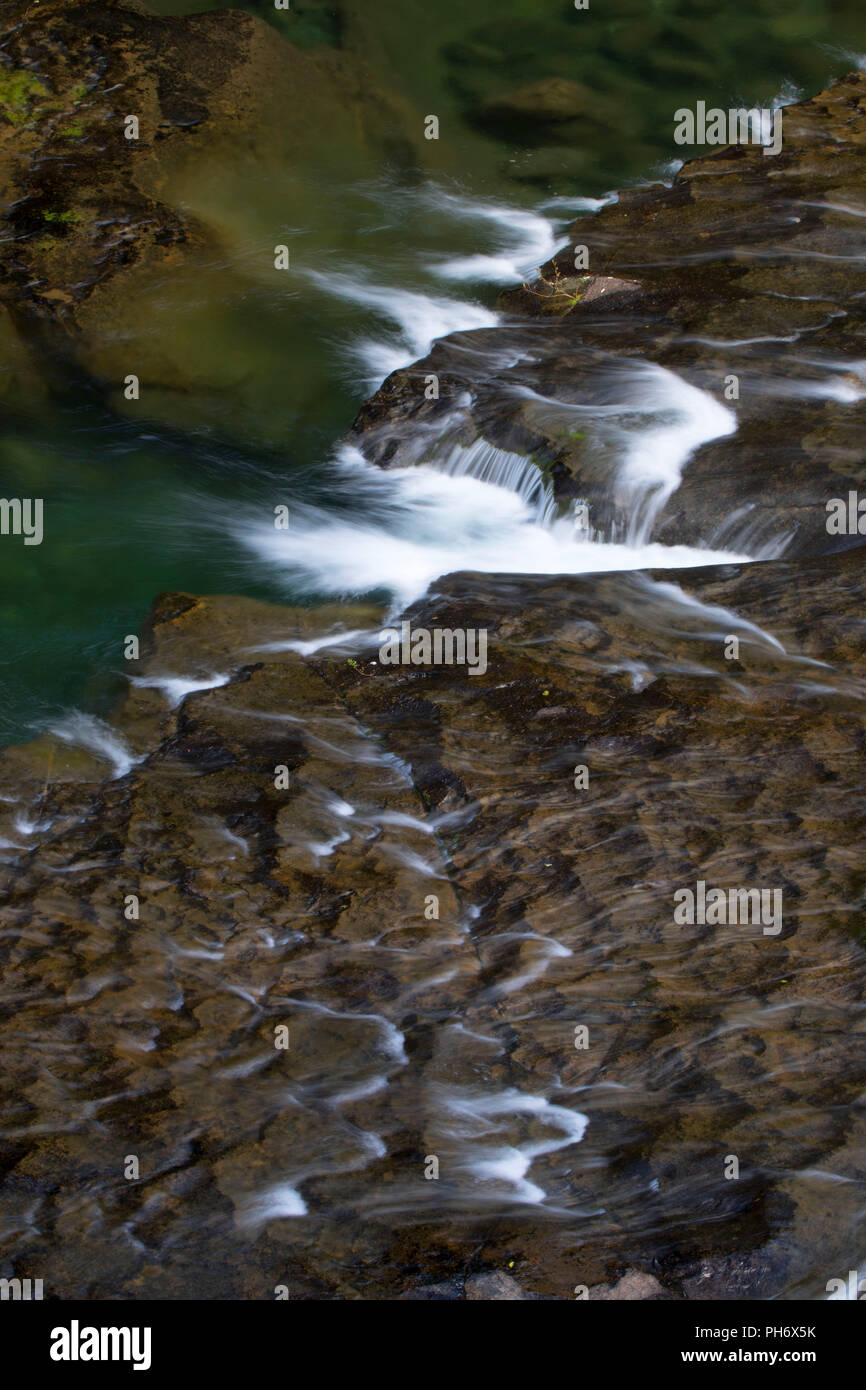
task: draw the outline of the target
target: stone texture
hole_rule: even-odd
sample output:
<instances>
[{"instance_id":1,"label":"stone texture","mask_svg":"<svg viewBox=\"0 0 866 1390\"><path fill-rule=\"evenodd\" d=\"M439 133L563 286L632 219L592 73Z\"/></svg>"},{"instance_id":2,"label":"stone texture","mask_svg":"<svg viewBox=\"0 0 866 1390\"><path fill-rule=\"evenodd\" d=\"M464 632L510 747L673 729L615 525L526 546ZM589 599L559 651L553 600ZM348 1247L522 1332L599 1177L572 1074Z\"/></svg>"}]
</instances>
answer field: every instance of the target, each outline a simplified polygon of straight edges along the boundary
<instances>
[{"instance_id":1,"label":"stone texture","mask_svg":"<svg viewBox=\"0 0 866 1390\"><path fill-rule=\"evenodd\" d=\"M369 458L387 468L424 461L451 444L480 438L535 460L563 508L577 497L589 501L593 523L604 536L624 531L629 519L617 482L616 456L579 407L603 407L634 392L628 368L647 360L676 373L725 404L728 378L738 376L737 431L697 448L679 486L656 519L652 535L669 543L702 543L743 553L814 554L861 544L861 536L828 536L826 502L865 485L862 442L866 388L859 363L866 359L866 310L862 294L862 221L866 180L866 73L853 73L817 96L784 110L783 150L770 158L754 144L725 148L686 163L670 183L635 187L572 227L572 244L541 269L539 280L501 295L505 325L455 335L437 342L426 359L393 374L362 409L354 425L354 440ZM425 399L425 381L432 372L441 380L439 400ZM576 274L575 247L587 247L588 260Z\"/></svg>"},{"instance_id":2,"label":"stone texture","mask_svg":"<svg viewBox=\"0 0 866 1390\"><path fill-rule=\"evenodd\" d=\"M524 1300L526 1296L518 1283L512 1276L500 1271L475 1275L466 1280L465 1295L468 1300L504 1300L511 1301Z\"/></svg>"},{"instance_id":3,"label":"stone texture","mask_svg":"<svg viewBox=\"0 0 866 1390\"><path fill-rule=\"evenodd\" d=\"M598 1301L632 1301L665 1299L668 1295L659 1281L653 1276L637 1270L628 1270L614 1285L602 1285L590 1290L590 1299Z\"/></svg>"},{"instance_id":4,"label":"stone texture","mask_svg":"<svg viewBox=\"0 0 866 1390\"><path fill-rule=\"evenodd\" d=\"M262 20L240 10L178 16L158 16L136 0L42 0L39 5L2 0L0 12L4 65L0 73L0 305L15 335L0 334L0 391L5 377L19 386L16 406L38 405L40 387L95 389L120 413L158 416L185 427L206 426L222 396L229 391L248 440L254 430L255 384L223 340L211 348L217 305L254 290L273 265L273 251L260 268L243 263L213 189L237 201L253 198L263 175L281 179L334 152L357 168L377 169L406 135L407 109L371 80L362 63L344 52L296 49ZM123 383L130 372L140 379L142 404L127 402ZM128 115L139 119L138 139L125 138Z\"/></svg>"},{"instance_id":5,"label":"stone texture","mask_svg":"<svg viewBox=\"0 0 866 1390\"><path fill-rule=\"evenodd\" d=\"M234 598L163 595L150 614L142 660L106 724L85 720L0 756L0 950L3 1274L45 1278L47 1297L269 1298L285 1283L294 1299L452 1298L469 1268L465 1296L570 1299L579 1284L620 1298L661 1294L821 1298L827 1270L847 1271L863 1202L864 793L866 560L860 544L829 555L822 498L862 479L857 402L794 398L774 413L759 390L741 403L739 436L700 451L661 519L660 535L705 539L735 498L754 508L757 537L792 525L800 558L668 573L558 577L451 575L408 614L415 626L487 629L488 672L380 664L377 606L286 609ZM394 375L359 417L355 436L381 464L404 461L444 428L537 453L562 500L587 494L597 515L617 520L609 467L551 421L550 404L595 391L611 351L652 358L707 385L736 359L693 339L804 338L814 353L855 361L863 337L858 224L850 209L863 187L864 78L854 76L787 116L788 143L775 164L757 151L728 151L688 166L670 188L636 189L577 231L602 269L574 285L566 254L534 288L509 295L508 354L499 328L437 345L427 363ZM6 207L16 234L0 281L10 324L84 368L87 305L149 257L182 256L208 237L160 195L155 163L118 148L119 194L140 199L126 260L75 219L34 222L61 190L39 152L64 133L65 47L11 6L17 70L41 75L7 91L6 158L24 195ZM261 31L249 17L200 17L206 102L156 81L140 54L152 22L138 6L42 6L41 18L91 17L108 72L135 73L137 98L179 154L216 109L234 123L235 63L252 83ZM783 930L674 921L674 892L697 882L781 890ZM302 656L291 644L339 628L368 630L370 638ZM97 185L89 135L84 142L76 196ZM420 405L425 371L441 372L443 400ZM204 683L179 705L166 698L176 677ZM483 350L477 379L466 375L466 341Z\"/></svg>"},{"instance_id":6,"label":"stone texture","mask_svg":"<svg viewBox=\"0 0 866 1390\"><path fill-rule=\"evenodd\" d=\"M132 686L111 725L136 763L107 782L105 762L86 748L48 738L0 757L3 855L4 1208L11 1226L5 1268L41 1275L58 1295L265 1297L287 1282L294 1297L383 1298L455 1280L473 1259L502 1272L515 1260L526 1296L565 1299L655 1260L665 1289L701 1297L695 1274L749 1260L752 1296L818 1295L813 1265L846 1267L864 1171L862 997L864 987L861 752L864 742L863 553L663 575L528 579L455 575L409 614L414 625L489 628L488 672L378 665L377 610L288 610L237 599L165 598L155 607L139 676L230 677L173 709L156 685ZM675 925L673 893L698 881L783 889L783 927ZM477 1172L491 1145L534 1152L526 1178L545 1193L543 1209ZM283 644L342 625L371 630L370 642L301 657ZM741 634L740 660L725 661L720 627ZM580 1142L562 1142L576 1111L589 1119ZM123 917L128 893L140 896L140 920ZM129 1154L142 1164L137 1183L122 1177ZM572 785L577 764L590 768L588 790ZM278 1026L289 1027L290 1049L274 1049ZM729 1154L739 1156L739 1180L724 1176ZM289 789L275 789L276 767L289 768ZM589 1046L575 1047L575 1026L589 1028Z\"/></svg>"}]
</instances>

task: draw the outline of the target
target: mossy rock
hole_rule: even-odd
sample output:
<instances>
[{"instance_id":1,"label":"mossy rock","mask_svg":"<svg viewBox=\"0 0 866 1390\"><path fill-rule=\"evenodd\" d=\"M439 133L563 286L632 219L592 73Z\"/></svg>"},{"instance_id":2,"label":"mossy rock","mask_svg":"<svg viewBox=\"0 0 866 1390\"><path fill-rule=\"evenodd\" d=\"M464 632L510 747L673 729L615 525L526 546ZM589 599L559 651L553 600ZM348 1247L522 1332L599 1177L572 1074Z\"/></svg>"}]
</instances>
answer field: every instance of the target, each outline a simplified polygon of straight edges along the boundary
<instances>
[{"instance_id":1,"label":"mossy rock","mask_svg":"<svg viewBox=\"0 0 866 1390\"><path fill-rule=\"evenodd\" d=\"M49 95L48 88L38 76L23 68L12 68L4 64L0 69L0 119L14 126L20 126L26 123L33 113L35 108Z\"/></svg>"}]
</instances>

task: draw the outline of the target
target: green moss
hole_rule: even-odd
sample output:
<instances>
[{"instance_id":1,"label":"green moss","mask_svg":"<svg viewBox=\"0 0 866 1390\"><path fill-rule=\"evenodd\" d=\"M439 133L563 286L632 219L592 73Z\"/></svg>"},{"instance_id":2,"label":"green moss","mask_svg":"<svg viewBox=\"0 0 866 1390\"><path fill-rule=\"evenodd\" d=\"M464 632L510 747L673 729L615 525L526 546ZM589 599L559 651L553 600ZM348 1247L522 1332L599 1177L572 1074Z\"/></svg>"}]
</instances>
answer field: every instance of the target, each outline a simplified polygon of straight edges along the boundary
<instances>
[{"instance_id":1,"label":"green moss","mask_svg":"<svg viewBox=\"0 0 866 1390\"><path fill-rule=\"evenodd\" d=\"M537 452L533 452L529 455L532 461L538 469L545 484L549 486L553 486L553 476L552 469L554 460L546 455L541 458Z\"/></svg>"},{"instance_id":2,"label":"green moss","mask_svg":"<svg viewBox=\"0 0 866 1390\"><path fill-rule=\"evenodd\" d=\"M43 220L51 224L75 224L83 221L83 214L70 210L60 212L52 211L42 212Z\"/></svg>"},{"instance_id":3,"label":"green moss","mask_svg":"<svg viewBox=\"0 0 866 1390\"><path fill-rule=\"evenodd\" d=\"M66 139L74 139L79 138L85 134L85 128L82 122L76 121L66 126L58 132L60 137Z\"/></svg>"},{"instance_id":4,"label":"green moss","mask_svg":"<svg viewBox=\"0 0 866 1390\"><path fill-rule=\"evenodd\" d=\"M39 98L44 97L48 94L48 89L42 81L26 70L0 69L0 115L12 125L23 125L30 116L33 103Z\"/></svg>"}]
</instances>

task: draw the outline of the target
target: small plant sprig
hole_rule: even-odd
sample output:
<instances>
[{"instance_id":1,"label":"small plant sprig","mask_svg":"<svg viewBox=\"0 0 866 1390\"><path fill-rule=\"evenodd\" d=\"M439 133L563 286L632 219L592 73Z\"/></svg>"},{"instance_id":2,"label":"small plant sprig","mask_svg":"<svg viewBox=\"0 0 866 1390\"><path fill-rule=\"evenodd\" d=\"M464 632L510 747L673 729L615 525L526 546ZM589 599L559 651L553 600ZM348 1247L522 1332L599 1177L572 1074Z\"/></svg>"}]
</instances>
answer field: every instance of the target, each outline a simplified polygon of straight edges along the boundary
<instances>
[{"instance_id":1,"label":"small plant sprig","mask_svg":"<svg viewBox=\"0 0 866 1390\"><path fill-rule=\"evenodd\" d=\"M526 281L523 282L523 288L536 297L544 300L553 299L560 295L568 304L571 309L579 302L583 295L582 290L576 294L564 288L564 278L561 274L558 267L554 264L554 271L553 280L549 280L544 276L539 268L537 273L539 282L548 288L549 293L536 290ZM580 282L583 286L590 280L591 276L585 275L580 277Z\"/></svg>"}]
</instances>

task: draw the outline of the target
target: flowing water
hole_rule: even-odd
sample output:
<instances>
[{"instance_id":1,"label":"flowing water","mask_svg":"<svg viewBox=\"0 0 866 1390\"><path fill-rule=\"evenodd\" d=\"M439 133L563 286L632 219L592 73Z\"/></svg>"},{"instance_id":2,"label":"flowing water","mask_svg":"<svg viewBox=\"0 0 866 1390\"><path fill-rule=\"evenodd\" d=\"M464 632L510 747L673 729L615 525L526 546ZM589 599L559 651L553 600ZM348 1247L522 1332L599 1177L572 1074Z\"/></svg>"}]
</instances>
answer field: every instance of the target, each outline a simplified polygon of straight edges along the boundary
<instances>
[{"instance_id":1,"label":"flowing water","mask_svg":"<svg viewBox=\"0 0 866 1390\"><path fill-rule=\"evenodd\" d=\"M205 1147L217 1172L218 1200L197 1193L177 1211L168 1185L132 1211L117 1182L90 1173L86 1196L56 1198L59 1229L84 1231L79 1248L117 1274L92 1273L90 1287L135 1290L138 1273L166 1254L165 1295L255 1296L255 1289L202 1270L291 1217L316 1277L363 1297L349 1264L353 1245L370 1271L387 1229L501 1219L501 1249L511 1250L529 1210L550 1226L583 1223L588 1240L611 1226L660 1245L691 1229L674 1153L641 1172L621 1159L641 1140L624 1119L632 1099L652 1144L679 1092L660 1053L646 1101L647 1074L583 1080L557 1074L556 997L579 982L603 1027L621 1027L633 1007L649 1019L653 981L674 979L688 1024L696 1103L710 1111L723 1088L754 1036L777 1039L775 1008L742 991L709 1026L700 994L711 989L715 945L671 934L637 945L614 914L563 921L539 899L529 928L493 930L484 872L512 855L509 874L528 874L518 834L507 850L474 811L420 817L405 763L323 687L295 714L288 682L281 712L230 675L252 653L292 676L297 661L318 652L356 659L381 625L453 571L528 577L528 595L549 576L612 575L627 632L613 663L559 629L563 668L585 679L621 677L637 692L660 678L701 680L708 637L736 629L783 688L813 694L819 677L839 701L863 698L757 624L635 572L783 556L788 536L754 534L747 514L722 517L715 540L655 541L653 526L701 444L737 434L737 410L667 367L613 355L594 362L592 386L565 403L521 387L528 408L585 434L609 462L619 521L602 530L582 529L558 506L536 460L443 427L409 442L413 462L382 471L343 439L356 409L389 373L416 360L442 335L497 327L496 294L548 260L576 216L592 217L622 184L656 176L677 152L668 138L673 110L698 96L728 106L820 86L866 51L866 22L858 6L791 5L613 5L602 43L586 54L565 11L539 19L537 4L444 5L377 4L367 27L352 4L338 9L297 3L292 37L314 47L348 34L389 83L411 87L461 131L439 170L410 177L397 167L374 179L326 166L248 173L241 193L206 182L187 190L188 206L219 221L228 249L202 305L168 284L152 303L153 333L180 333L204 375L217 363L225 387L203 412L182 402L142 419L112 413L96 395L56 399L41 420L7 429L0 440L4 496L43 495L50 524L21 581L20 557L1 549L4 621L2 739L15 744L48 727L67 745L91 753L118 784L143 758L105 719L123 685L154 719L207 690L215 728L247 720L264 747L279 737L296 751L304 789L281 833L280 893L251 873L259 850L242 815L192 815L197 906L180 903L171 849L155 834L178 794L196 807L196 778L173 751L154 762L123 865L147 875L161 925L141 926L118 961L98 902L109 861L86 833L69 856L48 857L49 871L96 905L67 947L50 915L30 921L27 947L3 984L21 1050L65 1047L63 1067L34 1082L7 1138L59 1135L72 1164L95 1164L135 1144L133 1110L169 1104L182 1120L157 1132L165 1174ZM188 653L164 653L162 670L126 683L119 650L160 590L332 606L325 629L288 632L252 611L244 646L215 647L207 669L191 670ZM593 79L600 115L584 148L519 139L469 119L499 75ZM775 1293L816 1292L859 1240L860 1185L805 1162L778 1180L821 1231L822 1190L837 1184L835 1246L810 1264L808 1234ZM760 338L725 346L746 353L767 396L859 401L864 363L814 359L805 341L792 343L783 380ZM481 746L469 729L454 757L479 806L499 805L503 825L533 814L536 795L519 777L502 787L502 745ZM773 1123L791 1133L808 1123L799 1086L804 1059L771 1052L742 1085L756 1112L787 1086ZM352 911L336 941L310 929L305 904L331 880L356 873L395 909ZM43 842L53 823L40 800L20 802L5 788L0 844L7 865ZM462 869L479 885L432 922L395 924L409 884L428 879L447 900L459 837ZM668 769L667 793L709 806L719 752L707 743ZM548 1083L542 1092L516 1085L505 1065L507 1035L532 1029ZM465 338L469 380L520 362L505 333ZM605 798L591 802L615 847L634 809L620 767ZM291 1021L294 1072L289 1085L262 1052L261 1031L274 1017ZM57 996L87 1027L81 1055L43 992L39 960L55 956ZM292 271L281 294L258 268L276 236L292 239ZM570 833L573 806L553 799L544 812L551 848ZM413 1164L434 1142L449 1181L418 1185ZM58 1256L57 1277L70 1290L88 1285L76 1256ZM799 1000L816 1035L834 1025L831 1007ZM257 922L233 920L232 900L253 891ZM859 1007L845 994L835 1021L859 1022ZM815 1064L826 1119L831 1077ZM734 810L726 828L746 832L750 811ZM273 527L278 505L290 507L290 529ZM44 1229L39 1198L23 1227ZM207 8L159 2L165 14ZM183 930L162 928L183 907Z\"/></svg>"},{"instance_id":2,"label":"flowing water","mask_svg":"<svg viewBox=\"0 0 866 1390\"><path fill-rule=\"evenodd\" d=\"M396 165L377 180L353 178L350 152L331 151L327 165L311 150L300 170L261 163L183 188L185 205L221 229L228 259L212 267L205 300L170 281L146 307L152 334L186 342L194 403L197 376L221 383L202 407L163 397L155 418L121 420L79 390L53 403L36 424L13 421L0 438L0 477L4 496L42 496L52 519L43 544L28 553L26 584L11 548L0 549L4 636L0 738L15 742L72 704L99 708L112 693L119 634L137 630L155 593L172 588L285 596L272 565L254 563L248 527L212 530L215 502L272 516L275 504L298 500L340 513L356 510L357 489L327 463L359 404L387 372L418 357L437 335L495 322L495 291L533 271L549 256L574 216L600 206L610 190L653 177L681 151L672 143L673 111L696 100L767 105L781 93L815 90L866 53L866 24L859 4L765 3L745 14L739 4L617 2L588 30L566 4L540 15L535 1L436 6L381 0L375 7L308 3L277 15L270 4L248 5L296 42L317 48L340 39L364 56L387 91L407 91L450 130L434 148L443 173L425 181ZM599 98L594 120L567 124L564 134L479 128L472 113L495 90L555 75L587 85ZM291 240L293 269L287 288L275 295L272 271L259 269L276 231ZM153 7L164 14L193 13L209 5L161 0ZM381 576L368 572L347 586L353 593L388 577L388 561ZM554 544L549 570L563 564ZM492 509L510 504L487 494ZM327 574L321 593L335 590Z\"/></svg>"}]
</instances>

